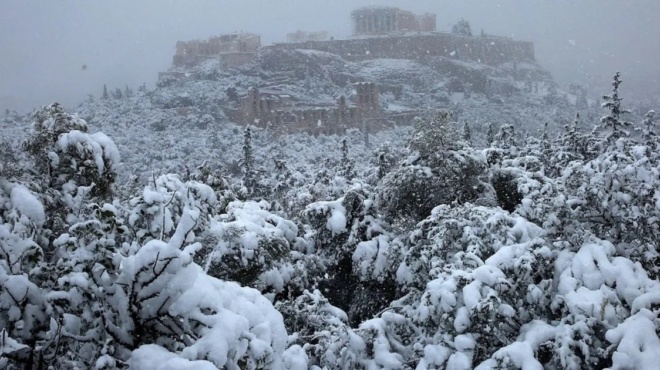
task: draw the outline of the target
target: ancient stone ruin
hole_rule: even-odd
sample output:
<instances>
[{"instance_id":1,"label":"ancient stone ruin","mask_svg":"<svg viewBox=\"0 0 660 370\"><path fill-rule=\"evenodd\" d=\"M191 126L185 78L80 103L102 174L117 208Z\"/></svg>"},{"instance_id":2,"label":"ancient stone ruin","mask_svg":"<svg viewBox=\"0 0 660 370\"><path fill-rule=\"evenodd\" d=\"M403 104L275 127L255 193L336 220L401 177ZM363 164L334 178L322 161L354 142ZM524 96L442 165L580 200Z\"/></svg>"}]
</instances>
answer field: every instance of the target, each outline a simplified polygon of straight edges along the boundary
<instances>
[{"instance_id":1,"label":"ancient stone ruin","mask_svg":"<svg viewBox=\"0 0 660 370\"><path fill-rule=\"evenodd\" d=\"M441 64L449 74L460 76L460 85L469 85L472 91L485 92L492 88L492 81L484 74L464 74L460 62L467 61L495 66L511 62L515 67L519 63L535 63L534 46L532 42L521 41L483 34L475 36L436 32L436 14L417 15L399 8L373 6L358 9L352 12L353 37L342 39L329 38L327 31L315 32L296 31L287 35L287 42L261 47L261 39L259 35L240 33L218 36L202 41L177 42L173 64L180 69L160 74L162 80L169 79L192 78L196 73L193 67L206 60L217 59L223 69L241 66L253 61L269 52L295 53L304 50L327 52L348 61L357 62L376 59L393 59L432 60L437 65ZM354 91L349 102L343 95L334 103L326 101L320 102L293 94L277 87L276 82L237 91L239 104L223 108L228 118L234 122L265 127L276 127L284 132L305 131L314 134L342 133L348 128L358 128L372 131L393 123L407 122L418 112L396 111L386 111L381 108L378 87L372 82L353 83Z\"/></svg>"},{"instance_id":2,"label":"ancient stone ruin","mask_svg":"<svg viewBox=\"0 0 660 370\"><path fill-rule=\"evenodd\" d=\"M357 36L364 35L384 35L409 32L432 32L436 31L436 15L429 13L421 15L416 15L409 11L402 10L395 7L384 7L373 6L354 10L351 15L353 23L353 34Z\"/></svg>"},{"instance_id":3,"label":"ancient stone ruin","mask_svg":"<svg viewBox=\"0 0 660 370\"><path fill-rule=\"evenodd\" d=\"M257 53L261 47L261 39L259 35L244 33L234 33L231 34L212 37L207 40L179 41L176 45L176 53L173 59L173 65L180 67L191 67L205 60L214 58L218 58L223 66L228 67L233 67L241 65L253 60Z\"/></svg>"},{"instance_id":4,"label":"ancient stone ruin","mask_svg":"<svg viewBox=\"0 0 660 370\"><path fill-rule=\"evenodd\" d=\"M510 62L535 62L533 43L483 34L479 36L465 36L448 33L436 32L436 14L415 15L411 12L392 7L367 7L352 11L352 18L355 37L344 39L328 38L327 32L310 32L298 31L287 35L287 42L270 45L265 48L304 49L323 51L338 55L347 60L356 61L381 58L404 59L418 59L423 57L438 56L493 65ZM190 67L210 58L219 58L223 67L233 67L242 65L252 61L261 48L261 36L245 33L216 36L204 41L196 40L186 42L178 41L173 61L175 66Z\"/></svg>"},{"instance_id":5,"label":"ancient stone ruin","mask_svg":"<svg viewBox=\"0 0 660 370\"><path fill-rule=\"evenodd\" d=\"M354 103L350 104L344 96L340 97L334 105L311 105L303 101L295 100L289 95L277 90L260 90L254 87L248 89L246 94L240 98L240 110L234 113L234 118L240 122L261 127L275 127L285 132L297 132L304 131L314 135L323 134L343 134L347 128L356 127L372 131L379 129L383 118L379 100L379 93L375 83L363 82L353 84L356 92Z\"/></svg>"}]
</instances>

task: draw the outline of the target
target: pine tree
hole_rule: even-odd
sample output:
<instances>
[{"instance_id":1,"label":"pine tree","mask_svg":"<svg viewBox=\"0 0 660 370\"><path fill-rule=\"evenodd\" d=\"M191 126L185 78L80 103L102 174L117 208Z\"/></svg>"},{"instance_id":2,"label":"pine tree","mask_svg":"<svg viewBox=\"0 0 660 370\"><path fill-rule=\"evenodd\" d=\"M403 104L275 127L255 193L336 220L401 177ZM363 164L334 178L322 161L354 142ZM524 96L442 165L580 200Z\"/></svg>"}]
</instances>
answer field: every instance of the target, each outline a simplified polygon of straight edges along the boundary
<instances>
[{"instance_id":1,"label":"pine tree","mask_svg":"<svg viewBox=\"0 0 660 370\"><path fill-rule=\"evenodd\" d=\"M607 132L605 139L609 146L613 146L616 141L621 138L629 135L629 132L625 129L633 125L629 122L620 120L623 113L629 113L629 111L621 108L621 103L622 99L619 96L619 87L622 81L620 79L620 73L618 72L614 75L612 85L613 87L612 94L603 96L605 101L601 106L609 110L609 114L601 118L601 128Z\"/></svg>"},{"instance_id":2,"label":"pine tree","mask_svg":"<svg viewBox=\"0 0 660 370\"><path fill-rule=\"evenodd\" d=\"M123 95L122 90L120 88L116 88L114 93L113 96L116 99L122 99Z\"/></svg>"},{"instance_id":3,"label":"pine tree","mask_svg":"<svg viewBox=\"0 0 660 370\"><path fill-rule=\"evenodd\" d=\"M655 111L651 110L646 113L642 122L642 138L643 142L650 150L654 151L657 149L658 141L658 136L655 131L656 124L654 119Z\"/></svg>"},{"instance_id":4,"label":"pine tree","mask_svg":"<svg viewBox=\"0 0 660 370\"><path fill-rule=\"evenodd\" d=\"M349 154L348 145L346 137L344 137L341 142L342 146L341 148L342 156L342 164L344 164L348 162L349 158L348 159Z\"/></svg>"},{"instance_id":5,"label":"pine tree","mask_svg":"<svg viewBox=\"0 0 660 370\"><path fill-rule=\"evenodd\" d=\"M107 88L107 87L104 83L103 88L103 90L102 99L105 100L109 99L109 94Z\"/></svg>"},{"instance_id":6,"label":"pine tree","mask_svg":"<svg viewBox=\"0 0 660 370\"><path fill-rule=\"evenodd\" d=\"M241 163L243 171L245 185L250 189L254 188L254 183L256 179L254 177L254 154L252 146L252 139L251 126L247 125L244 131L243 158Z\"/></svg>"},{"instance_id":7,"label":"pine tree","mask_svg":"<svg viewBox=\"0 0 660 370\"><path fill-rule=\"evenodd\" d=\"M471 129L469 124L466 120L464 123L462 137L463 141L464 141L471 146L472 146L472 138Z\"/></svg>"},{"instance_id":8,"label":"pine tree","mask_svg":"<svg viewBox=\"0 0 660 370\"><path fill-rule=\"evenodd\" d=\"M578 145L579 147L579 131L578 126L580 118L579 113L576 113L575 119L570 123L565 126L566 132L565 143L568 147L571 152L577 155L579 150Z\"/></svg>"},{"instance_id":9,"label":"pine tree","mask_svg":"<svg viewBox=\"0 0 660 370\"><path fill-rule=\"evenodd\" d=\"M275 169L273 192L276 197L281 200L284 200L284 196L287 190L291 188L292 182L292 178L291 171L287 168L285 160L276 158L273 158Z\"/></svg>"},{"instance_id":10,"label":"pine tree","mask_svg":"<svg viewBox=\"0 0 660 370\"><path fill-rule=\"evenodd\" d=\"M125 85L124 96L128 98L132 96L133 94L133 93L129 87L127 86L129 85Z\"/></svg>"},{"instance_id":11,"label":"pine tree","mask_svg":"<svg viewBox=\"0 0 660 370\"><path fill-rule=\"evenodd\" d=\"M385 176L386 172L386 156L385 152L380 152L378 155L378 178L379 180L383 178Z\"/></svg>"},{"instance_id":12,"label":"pine tree","mask_svg":"<svg viewBox=\"0 0 660 370\"><path fill-rule=\"evenodd\" d=\"M351 179L355 176L354 168L354 164L353 160L349 158L349 149L348 142L346 137L344 137L341 142L341 151L342 155L340 167L340 173L343 177Z\"/></svg>"},{"instance_id":13,"label":"pine tree","mask_svg":"<svg viewBox=\"0 0 660 370\"><path fill-rule=\"evenodd\" d=\"M517 138L514 126L505 124L500 127L499 133L495 136L496 146L502 149L511 149L517 147Z\"/></svg>"},{"instance_id":14,"label":"pine tree","mask_svg":"<svg viewBox=\"0 0 660 370\"><path fill-rule=\"evenodd\" d=\"M549 167L550 159L552 155L551 151L552 145L548 129L548 122L546 121L543 126L541 136L540 144L541 156L541 160L547 168Z\"/></svg>"},{"instance_id":15,"label":"pine tree","mask_svg":"<svg viewBox=\"0 0 660 370\"><path fill-rule=\"evenodd\" d=\"M577 160L584 160L586 155L589 144L589 135L583 135L579 130L578 126L580 117L579 113L577 113L575 119L572 121L567 121L563 127L564 131L557 140L557 145L556 150L549 154L551 159L552 167L549 174L552 176L556 176L571 162Z\"/></svg>"},{"instance_id":16,"label":"pine tree","mask_svg":"<svg viewBox=\"0 0 660 370\"><path fill-rule=\"evenodd\" d=\"M546 121L543 126L541 138L542 144L543 149L549 149L550 145L550 140L548 128L548 122Z\"/></svg>"},{"instance_id":17,"label":"pine tree","mask_svg":"<svg viewBox=\"0 0 660 370\"><path fill-rule=\"evenodd\" d=\"M493 144L495 140L495 136L492 123L487 123L486 141L487 147L492 147Z\"/></svg>"},{"instance_id":18,"label":"pine tree","mask_svg":"<svg viewBox=\"0 0 660 370\"><path fill-rule=\"evenodd\" d=\"M455 124L452 120L452 113L449 111L439 111L432 119L417 119L414 125L413 131L409 143L410 150L416 151L423 157L427 157L441 154L442 152L457 149L457 144L460 139L460 135L455 128Z\"/></svg>"}]
</instances>

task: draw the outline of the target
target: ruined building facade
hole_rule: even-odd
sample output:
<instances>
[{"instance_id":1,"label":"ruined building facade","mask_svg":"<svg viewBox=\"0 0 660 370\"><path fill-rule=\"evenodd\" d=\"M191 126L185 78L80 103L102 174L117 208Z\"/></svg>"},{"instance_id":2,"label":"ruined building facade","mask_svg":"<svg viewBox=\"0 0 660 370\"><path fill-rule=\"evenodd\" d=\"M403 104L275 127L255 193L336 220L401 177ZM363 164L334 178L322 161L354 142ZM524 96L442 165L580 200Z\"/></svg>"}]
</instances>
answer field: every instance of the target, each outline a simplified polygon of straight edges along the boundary
<instances>
[{"instance_id":1,"label":"ruined building facade","mask_svg":"<svg viewBox=\"0 0 660 370\"><path fill-rule=\"evenodd\" d=\"M428 13L421 15L416 15L409 11L402 10L394 7L366 7L353 11L351 15L353 24L353 34L357 36L366 35L384 35L411 32L436 32L436 15Z\"/></svg>"},{"instance_id":2,"label":"ruined building facade","mask_svg":"<svg viewBox=\"0 0 660 370\"><path fill-rule=\"evenodd\" d=\"M235 114L236 121L261 127L275 127L279 130L286 132L307 132L314 135L323 134L343 134L347 128L355 127L370 130L377 130L382 123L382 113L379 101L379 93L375 83L363 82L354 84L356 93L354 104L350 105L346 98L342 95L334 105L320 104L312 105L292 100L290 96L276 91L260 90L254 87L247 90L247 94L240 99L240 109Z\"/></svg>"},{"instance_id":3,"label":"ruined building facade","mask_svg":"<svg viewBox=\"0 0 660 370\"><path fill-rule=\"evenodd\" d=\"M259 35L243 33L236 33L232 34L224 35L209 38L208 40L179 41L176 45L176 53L173 58L173 65L179 67L191 67L205 60L216 58L220 61L222 65L230 67L244 64L254 59L261 46L261 39Z\"/></svg>"}]
</instances>

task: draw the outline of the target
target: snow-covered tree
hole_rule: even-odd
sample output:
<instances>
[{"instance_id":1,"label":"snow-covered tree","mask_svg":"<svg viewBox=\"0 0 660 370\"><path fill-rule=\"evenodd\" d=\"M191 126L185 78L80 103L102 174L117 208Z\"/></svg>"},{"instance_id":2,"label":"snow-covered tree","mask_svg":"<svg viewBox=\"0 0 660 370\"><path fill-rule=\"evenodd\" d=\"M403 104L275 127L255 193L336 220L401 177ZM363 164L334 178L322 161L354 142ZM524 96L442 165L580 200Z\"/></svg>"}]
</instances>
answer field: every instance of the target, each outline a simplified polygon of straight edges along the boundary
<instances>
[{"instance_id":1,"label":"snow-covered tree","mask_svg":"<svg viewBox=\"0 0 660 370\"><path fill-rule=\"evenodd\" d=\"M486 142L486 146L489 147L493 144L495 140L495 136L494 129L492 123L488 122L490 123L487 123Z\"/></svg>"},{"instance_id":2,"label":"snow-covered tree","mask_svg":"<svg viewBox=\"0 0 660 370\"><path fill-rule=\"evenodd\" d=\"M119 153L114 143L103 133L88 134L87 123L75 115L67 114L57 102L44 108L35 114L32 133L24 145L25 150L31 155L37 173L49 187L69 191L69 184L84 186L92 186L90 196L109 196L112 191L112 185L116 176L114 166L118 164L120 160Z\"/></svg>"},{"instance_id":3,"label":"snow-covered tree","mask_svg":"<svg viewBox=\"0 0 660 370\"><path fill-rule=\"evenodd\" d=\"M653 153L658 149L658 136L656 132L655 111L651 110L645 114L641 129L642 135L642 143L648 147L650 152Z\"/></svg>"},{"instance_id":4,"label":"snow-covered tree","mask_svg":"<svg viewBox=\"0 0 660 370\"><path fill-rule=\"evenodd\" d=\"M107 88L107 87L104 83L103 88L102 99L104 100L108 100L110 97Z\"/></svg>"},{"instance_id":5,"label":"snow-covered tree","mask_svg":"<svg viewBox=\"0 0 660 370\"><path fill-rule=\"evenodd\" d=\"M433 120L417 120L408 147L414 154L402 162L398 168L387 175L380 184L376 200L378 204L386 214L392 217L413 217L409 220L419 220L427 216L434 207L438 205L473 201L488 192L485 188L484 172L485 164L480 155L470 148L462 148L459 136L450 120L452 115L448 112L440 112Z\"/></svg>"},{"instance_id":6,"label":"snow-covered tree","mask_svg":"<svg viewBox=\"0 0 660 370\"><path fill-rule=\"evenodd\" d=\"M304 92L316 100L351 92L338 82L373 78L403 89L384 88L380 100L394 110L398 100L415 109L449 103L445 78L417 62L346 61L326 53L268 50L247 67L221 72L214 60L193 71L196 78L169 78L149 92L142 85L131 99L88 101L77 108L88 123L54 104L27 118L15 113L1 122L3 133L0 145L0 368L105 369L331 369L654 368L660 352L658 218L660 168L652 113L640 120L639 134L606 141L612 127L588 131L598 118L588 107L571 123L565 115L574 109L551 81L517 81L528 93L486 97L475 88L470 97L451 105L464 124L462 133L447 111L405 127L382 127L369 133L370 148L357 128L342 137L256 130L227 123L236 112L241 86L260 85L276 74L283 87L306 79L315 89ZM507 83L498 75L532 76L539 71L524 63L488 67L495 85ZM608 101L609 116L624 121L617 86ZM467 122L505 122L496 138L491 125L472 133ZM547 122L539 139L528 135L539 122ZM407 65L406 75L391 73L389 64ZM30 134L11 128L34 120ZM275 73L266 66L275 55L282 70ZM467 144L470 140L488 140L484 150ZM116 142L95 131L100 128L117 138ZM402 79L418 81L421 87L413 89ZM422 84L438 90L426 96ZM552 129L565 125L555 141ZM294 83L285 79L292 64ZM428 61L455 65L456 60Z\"/></svg>"},{"instance_id":7,"label":"snow-covered tree","mask_svg":"<svg viewBox=\"0 0 660 370\"><path fill-rule=\"evenodd\" d=\"M457 35L466 36L472 36L471 26L470 25L468 21L464 19L460 19L456 24L452 26L452 33Z\"/></svg>"},{"instance_id":8,"label":"snow-covered tree","mask_svg":"<svg viewBox=\"0 0 660 370\"><path fill-rule=\"evenodd\" d=\"M472 135L470 126L468 122L469 121L465 121L463 126L462 139L464 142L471 146L473 144L472 141Z\"/></svg>"},{"instance_id":9,"label":"snow-covered tree","mask_svg":"<svg viewBox=\"0 0 660 370\"><path fill-rule=\"evenodd\" d=\"M248 125L244 130L243 150L241 164L242 170L243 172L245 185L250 189L253 188L257 179L255 177L255 162L254 153L252 145L252 131L250 126Z\"/></svg>"},{"instance_id":10,"label":"snow-covered tree","mask_svg":"<svg viewBox=\"0 0 660 370\"><path fill-rule=\"evenodd\" d=\"M412 151L417 151L421 157L426 157L446 151L458 148L459 135L452 120L452 113L448 111L440 111L432 119L416 119L409 143L409 146Z\"/></svg>"},{"instance_id":11,"label":"snow-covered tree","mask_svg":"<svg viewBox=\"0 0 660 370\"><path fill-rule=\"evenodd\" d=\"M611 95L602 96L605 101L601 106L609 110L609 114L601 118L601 127L606 133L605 139L609 146L615 145L615 144L618 139L629 136L628 128L632 126L630 122L623 120L622 115L629 112L629 111L621 107L622 98L619 95L619 87L622 82L620 79L620 73L618 72L614 75L612 84L613 88Z\"/></svg>"},{"instance_id":12,"label":"snow-covered tree","mask_svg":"<svg viewBox=\"0 0 660 370\"><path fill-rule=\"evenodd\" d=\"M517 147L517 143L518 139L513 125L504 124L500 127L499 132L495 135L493 145L498 148L502 149L514 155L516 154Z\"/></svg>"},{"instance_id":13,"label":"snow-covered tree","mask_svg":"<svg viewBox=\"0 0 660 370\"><path fill-rule=\"evenodd\" d=\"M344 137L341 142L341 158L340 171L340 175L348 179L352 179L355 176L354 167L355 166L354 161L349 155L349 149L348 142L346 137Z\"/></svg>"}]
</instances>

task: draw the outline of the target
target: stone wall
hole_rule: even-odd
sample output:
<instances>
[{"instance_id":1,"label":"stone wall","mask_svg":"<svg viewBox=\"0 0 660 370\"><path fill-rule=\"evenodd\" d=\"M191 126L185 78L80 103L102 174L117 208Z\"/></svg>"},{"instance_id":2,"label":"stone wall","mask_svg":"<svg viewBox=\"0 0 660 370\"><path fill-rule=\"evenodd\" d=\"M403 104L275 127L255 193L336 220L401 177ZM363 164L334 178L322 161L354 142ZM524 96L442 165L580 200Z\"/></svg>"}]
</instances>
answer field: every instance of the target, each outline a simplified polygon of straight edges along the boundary
<instances>
[{"instance_id":1,"label":"stone wall","mask_svg":"<svg viewBox=\"0 0 660 370\"><path fill-rule=\"evenodd\" d=\"M312 32L308 32L299 30L292 33L287 33L287 43L299 43L309 41L324 41L329 39L328 32L326 31Z\"/></svg>"},{"instance_id":2,"label":"stone wall","mask_svg":"<svg viewBox=\"0 0 660 370\"><path fill-rule=\"evenodd\" d=\"M535 62L534 47L533 42L515 41L507 38L484 36L467 37L441 33L430 34L390 36L321 41L311 41L294 44L279 44L267 47L271 48L308 49L318 50L336 54L348 60L356 61L380 58L405 59L417 59L427 56L441 56L463 60L470 60L492 65L510 62Z\"/></svg>"}]
</instances>

